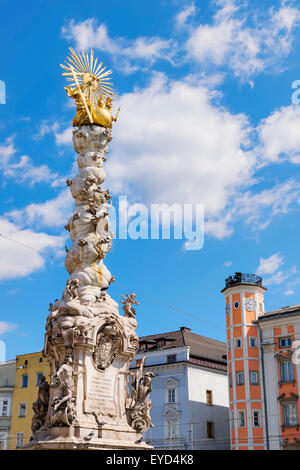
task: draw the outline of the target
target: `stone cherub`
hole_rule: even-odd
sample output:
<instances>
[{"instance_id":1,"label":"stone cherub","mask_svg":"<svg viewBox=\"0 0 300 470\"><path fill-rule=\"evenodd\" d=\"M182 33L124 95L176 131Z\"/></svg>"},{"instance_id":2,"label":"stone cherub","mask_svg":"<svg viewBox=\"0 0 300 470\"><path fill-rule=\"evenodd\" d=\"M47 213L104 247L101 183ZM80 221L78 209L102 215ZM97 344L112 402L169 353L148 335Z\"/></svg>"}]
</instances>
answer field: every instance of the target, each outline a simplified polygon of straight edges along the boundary
<instances>
[{"instance_id":1,"label":"stone cherub","mask_svg":"<svg viewBox=\"0 0 300 470\"><path fill-rule=\"evenodd\" d=\"M127 317L135 318L136 312L133 306L132 307L133 304L138 305L139 305L139 303L136 299L135 301L136 294L133 293L129 295L127 294L126 293L126 297L122 295L120 296L123 298L123 302L121 299L121 303L123 304L122 310L123 308L124 316Z\"/></svg>"},{"instance_id":2,"label":"stone cherub","mask_svg":"<svg viewBox=\"0 0 300 470\"><path fill-rule=\"evenodd\" d=\"M77 290L80 284L79 280L75 278L76 279L69 279L66 283L65 293L64 293L66 298L63 300L67 300L74 299L78 298L78 292Z\"/></svg>"}]
</instances>

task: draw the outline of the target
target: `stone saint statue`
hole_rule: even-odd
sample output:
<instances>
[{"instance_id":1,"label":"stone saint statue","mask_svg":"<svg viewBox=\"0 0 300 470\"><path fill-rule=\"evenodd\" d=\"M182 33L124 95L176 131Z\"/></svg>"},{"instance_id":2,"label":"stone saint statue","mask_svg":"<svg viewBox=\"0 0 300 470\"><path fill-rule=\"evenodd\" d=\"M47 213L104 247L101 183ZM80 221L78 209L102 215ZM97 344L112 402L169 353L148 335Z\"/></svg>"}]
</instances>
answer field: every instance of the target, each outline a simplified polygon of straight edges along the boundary
<instances>
[{"instance_id":1,"label":"stone saint statue","mask_svg":"<svg viewBox=\"0 0 300 470\"><path fill-rule=\"evenodd\" d=\"M136 373L132 375L131 380L131 397L130 404L128 408L131 421L131 425L138 433L142 433L150 427L154 427L151 421L150 412L152 406L152 402L149 397L152 390L152 377L155 375L151 372L147 372L143 375L143 368L145 359L145 355L140 366Z\"/></svg>"},{"instance_id":2,"label":"stone saint statue","mask_svg":"<svg viewBox=\"0 0 300 470\"><path fill-rule=\"evenodd\" d=\"M42 376L41 381L39 387L37 400L33 403L32 408L34 412L31 428L33 437L34 437L36 431L42 427L45 422L47 414L49 403L49 385L47 381L45 376Z\"/></svg>"}]
</instances>

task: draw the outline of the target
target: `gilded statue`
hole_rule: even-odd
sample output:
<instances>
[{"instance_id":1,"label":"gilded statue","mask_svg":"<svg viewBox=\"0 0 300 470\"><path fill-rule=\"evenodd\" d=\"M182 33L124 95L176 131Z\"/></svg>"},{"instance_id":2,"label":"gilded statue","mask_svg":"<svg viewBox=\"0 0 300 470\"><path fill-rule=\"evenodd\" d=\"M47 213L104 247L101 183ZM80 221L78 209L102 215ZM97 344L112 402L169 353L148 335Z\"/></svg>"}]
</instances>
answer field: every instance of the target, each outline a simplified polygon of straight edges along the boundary
<instances>
[{"instance_id":1,"label":"gilded statue","mask_svg":"<svg viewBox=\"0 0 300 470\"><path fill-rule=\"evenodd\" d=\"M94 52L92 49L90 53L75 51L70 47L70 57L65 61L66 65L60 64L65 71L63 74L68 81L72 82L70 86L65 87L68 96L75 100L76 110L76 114L73 120L73 127L78 127L93 124L108 128L112 128L112 123L117 120L120 109L120 107L115 117L113 117L113 106L112 101L116 96L112 88L109 76L112 72L111 70L105 71L106 67L103 67L103 63L97 64L98 58L94 59Z\"/></svg>"}]
</instances>

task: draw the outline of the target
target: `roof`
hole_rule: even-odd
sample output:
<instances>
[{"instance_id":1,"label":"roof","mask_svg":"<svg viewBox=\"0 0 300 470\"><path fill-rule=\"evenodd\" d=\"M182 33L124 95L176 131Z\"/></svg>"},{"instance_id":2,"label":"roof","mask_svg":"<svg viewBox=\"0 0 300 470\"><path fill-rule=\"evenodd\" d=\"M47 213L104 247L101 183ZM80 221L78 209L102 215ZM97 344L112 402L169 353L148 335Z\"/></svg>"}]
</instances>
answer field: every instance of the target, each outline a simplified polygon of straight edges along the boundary
<instances>
[{"instance_id":1,"label":"roof","mask_svg":"<svg viewBox=\"0 0 300 470\"><path fill-rule=\"evenodd\" d=\"M140 337L139 341L140 343L148 341L155 341L155 345L151 346L148 342L148 348L145 353L157 350L156 345L156 340L165 338L166 342L164 346L157 349L161 350L171 350L178 347L186 346L190 346L190 358L203 358L208 359L226 364L226 358L223 357L226 355L226 344L223 342L196 334L191 332L190 328L185 327L181 327L180 330L158 334Z\"/></svg>"},{"instance_id":2,"label":"roof","mask_svg":"<svg viewBox=\"0 0 300 470\"><path fill-rule=\"evenodd\" d=\"M15 360L11 360L0 362L0 366L7 366L14 365L16 364L16 360L14 359Z\"/></svg>"},{"instance_id":3,"label":"roof","mask_svg":"<svg viewBox=\"0 0 300 470\"><path fill-rule=\"evenodd\" d=\"M264 321L271 320L284 317L285 316L293 316L300 315L300 304L294 304L296 305L283 307L282 308L268 312L258 317L258 321Z\"/></svg>"}]
</instances>

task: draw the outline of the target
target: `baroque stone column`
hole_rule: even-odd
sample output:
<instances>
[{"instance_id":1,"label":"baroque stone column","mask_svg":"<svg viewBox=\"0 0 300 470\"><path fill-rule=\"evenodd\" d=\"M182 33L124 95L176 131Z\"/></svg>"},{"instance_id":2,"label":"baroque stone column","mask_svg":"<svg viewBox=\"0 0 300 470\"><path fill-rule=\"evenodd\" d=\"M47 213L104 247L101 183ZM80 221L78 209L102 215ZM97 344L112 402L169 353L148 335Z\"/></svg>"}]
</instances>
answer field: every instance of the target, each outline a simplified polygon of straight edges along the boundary
<instances>
[{"instance_id":1,"label":"baroque stone column","mask_svg":"<svg viewBox=\"0 0 300 470\"><path fill-rule=\"evenodd\" d=\"M33 434L29 449L74 449L78 448L101 449L146 449L151 447L142 441L142 433L152 425L149 413L152 405L149 395L151 388L151 373L144 374L142 369L131 378L132 390L129 397L129 365L138 348L138 338L135 331L137 325L133 304L138 304L134 294L123 296L123 315L119 314L118 303L109 296L107 289L114 279L103 261L111 247L113 235L109 229L109 211L111 200L109 192L101 187L106 177L103 167L106 157L108 144L111 139L111 129L96 125L84 125L73 130L73 145L77 153L78 175L67 183L74 199L76 208L65 227L69 232L73 245L66 253L65 266L70 276L60 300L51 303L46 323L45 343L43 353L50 363L51 377L49 386L44 380L33 407L34 413L32 430Z\"/></svg>"}]
</instances>

